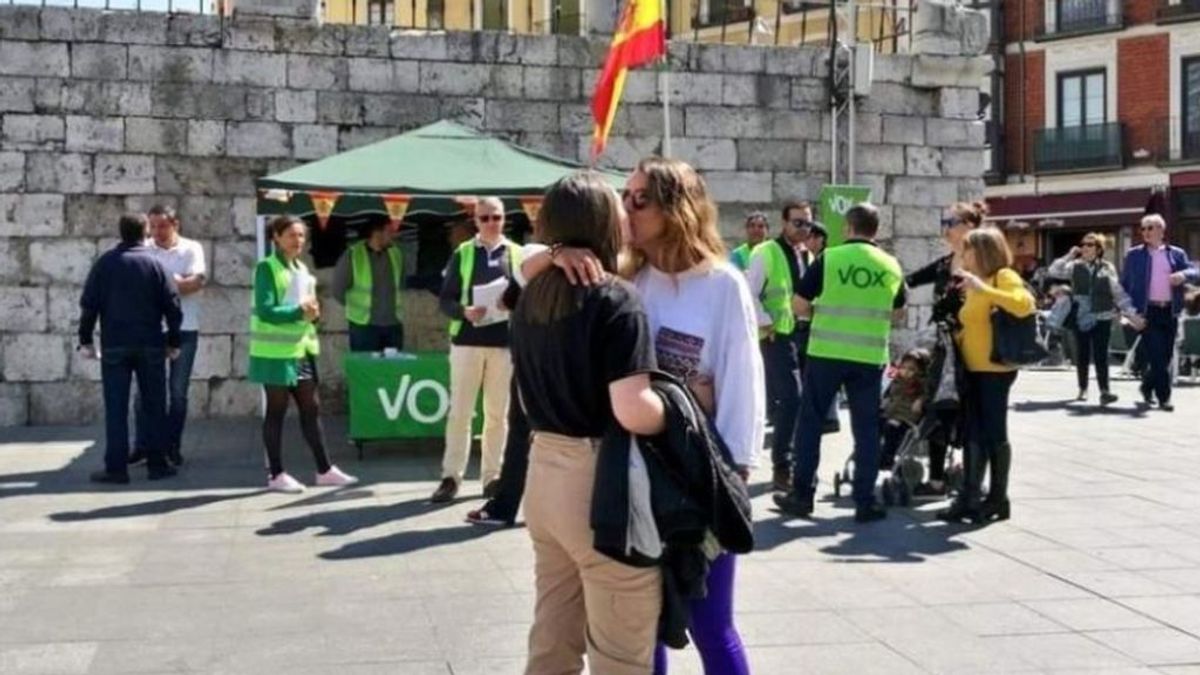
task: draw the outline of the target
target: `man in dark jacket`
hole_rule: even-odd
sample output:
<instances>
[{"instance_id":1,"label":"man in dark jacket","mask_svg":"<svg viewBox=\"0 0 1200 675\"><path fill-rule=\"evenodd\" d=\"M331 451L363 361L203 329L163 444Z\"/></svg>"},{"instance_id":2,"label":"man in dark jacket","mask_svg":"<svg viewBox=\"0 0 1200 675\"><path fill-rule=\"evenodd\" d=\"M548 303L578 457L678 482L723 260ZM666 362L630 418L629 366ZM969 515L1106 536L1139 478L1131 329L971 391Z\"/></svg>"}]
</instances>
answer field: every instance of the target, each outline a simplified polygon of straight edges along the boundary
<instances>
[{"instance_id":1,"label":"man in dark jacket","mask_svg":"<svg viewBox=\"0 0 1200 675\"><path fill-rule=\"evenodd\" d=\"M1145 364L1142 377L1141 391L1144 406L1148 407L1156 396L1160 409L1172 412L1170 362L1174 351L1178 324L1178 316L1182 309L1185 283L1200 283L1200 271L1191 265L1183 249L1166 244L1166 222L1160 215L1152 214L1142 218L1141 231L1144 243L1128 251L1122 270L1121 283L1138 313L1144 320L1144 325L1134 326L1141 331L1139 350Z\"/></svg>"},{"instance_id":2,"label":"man in dark jacket","mask_svg":"<svg viewBox=\"0 0 1200 675\"><path fill-rule=\"evenodd\" d=\"M179 295L173 280L143 244L146 237L147 221L142 215L124 215L119 222L121 243L100 257L91 269L82 294L78 349L90 358L98 358L92 339L98 318L101 326L103 350L100 354L106 421L105 469L91 475L94 482L124 484L129 482L128 466L129 450L128 409L132 377L136 376L147 422L146 450L149 480L157 480L175 475L176 470L166 462L165 359L179 356L181 311ZM165 345L163 329L166 325Z\"/></svg>"}]
</instances>

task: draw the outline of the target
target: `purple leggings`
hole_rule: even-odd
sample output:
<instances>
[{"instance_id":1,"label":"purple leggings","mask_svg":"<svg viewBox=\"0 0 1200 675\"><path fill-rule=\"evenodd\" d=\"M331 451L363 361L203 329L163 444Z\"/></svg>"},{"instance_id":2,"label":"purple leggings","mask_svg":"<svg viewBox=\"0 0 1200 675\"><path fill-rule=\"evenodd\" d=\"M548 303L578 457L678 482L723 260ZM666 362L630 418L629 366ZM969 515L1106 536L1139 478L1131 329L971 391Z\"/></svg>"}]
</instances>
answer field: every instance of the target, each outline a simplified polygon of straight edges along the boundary
<instances>
[{"instance_id":1,"label":"purple leggings","mask_svg":"<svg viewBox=\"0 0 1200 675\"><path fill-rule=\"evenodd\" d=\"M750 671L742 642L733 622L733 585L735 573L735 556L724 552L712 562L707 579L707 594L705 598L692 601L688 631L701 656L706 675L749 675ZM667 649L659 642L655 652L654 675L667 675Z\"/></svg>"}]
</instances>

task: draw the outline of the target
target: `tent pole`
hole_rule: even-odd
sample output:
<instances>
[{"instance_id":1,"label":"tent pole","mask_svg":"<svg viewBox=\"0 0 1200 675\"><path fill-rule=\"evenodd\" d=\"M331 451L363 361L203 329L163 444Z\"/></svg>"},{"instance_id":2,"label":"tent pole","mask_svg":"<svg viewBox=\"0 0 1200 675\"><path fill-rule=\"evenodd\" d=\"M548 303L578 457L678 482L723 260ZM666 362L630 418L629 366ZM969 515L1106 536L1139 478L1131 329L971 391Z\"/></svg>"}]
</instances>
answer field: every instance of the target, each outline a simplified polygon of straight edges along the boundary
<instances>
[{"instance_id":1,"label":"tent pole","mask_svg":"<svg viewBox=\"0 0 1200 675\"><path fill-rule=\"evenodd\" d=\"M670 60L664 37L664 53L662 59L662 66L659 73L660 86L662 92L663 114L663 132L662 153L663 157L671 157L670 97L670 89L669 76ZM667 0L660 0L660 14L666 30L670 20L667 13L668 9Z\"/></svg>"},{"instance_id":2,"label":"tent pole","mask_svg":"<svg viewBox=\"0 0 1200 675\"><path fill-rule=\"evenodd\" d=\"M256 229L255 227L257 260L263 260L267 255L265 229L267 222L267 217L262 215L256 215ZM260 418L265 418L266 402L266 396L265 389L261 389L259 400L260 406L259 414Z\"/></svg>"}]
</instances>

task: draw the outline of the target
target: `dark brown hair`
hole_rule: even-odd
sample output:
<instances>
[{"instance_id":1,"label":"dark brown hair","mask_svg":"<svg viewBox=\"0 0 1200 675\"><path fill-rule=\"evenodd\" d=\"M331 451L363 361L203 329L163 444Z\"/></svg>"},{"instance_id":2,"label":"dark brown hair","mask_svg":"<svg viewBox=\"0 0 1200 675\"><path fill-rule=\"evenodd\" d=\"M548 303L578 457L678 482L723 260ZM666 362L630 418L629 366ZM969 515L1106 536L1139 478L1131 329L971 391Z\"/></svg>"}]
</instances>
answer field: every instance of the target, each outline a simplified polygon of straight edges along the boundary
<instances>
[{"instance_id":1,"label":"dark brown hair","mask_svg":"<svg viewBox=\"0 0 1200 675\"><path fill-rule=\"evenodd\" d=\"M304 221L297 217L290 215L280 215L271 220L267 226L273 238L280 236L296 223L306 227Z\"/></svg>"},{"instance_id":2,"label":"dark brown hair","mask_svg":"<svg viewBox=\"0 0 1200 675\"><path fill-rule=\"evenodd\" d=\"M877 235L879 228L879 211L874 205L864 202L853 206L845 213L845 221L849 229L848 234L854 234L873 239Z\"/></svg>"},{"instance_id":3,"label":"dark brown hair","mask_svg":"<svg viewBox=\"0 0 1200 675\"><path fill-rule=\"evenodd\" d=\"M615 273L622 244L621 225L621 205L615 190L599 173L584 171L560 179L547 190L537 220L537 228L541 242L553 247L557 245L587 248L598 258L605 271ZM516 313L533 323L547 324L561 319L576 310L586 291L570 284L559 268L554 267L532 280L522 295Z\"/></svg>"},{"instance_id":4,"label":"dark brown hair","mask_svg":"<svg viewBox=\"0 0 1200 675\"><path fill-rule=\"evenodd\" d=\"M121 240L124 243L131 244L140 243L145 240L147 229L147 221L144 215L134 213L130 213L121 216L118 223L118 227Z\"/></svg>"},{"instance_id":5,"label":"dark brown hair","mask_svg":"<svg viewBox=\"0 0 1200 675\"><path fill-rule=\"evenodd\" d=\"M680 160L657 157L651 157L640 161L636 170L647 176L646 196L649 200L661 208L665 221L662 237L664 241L661 264L665 272L678 273L705 262L714 262L725 259L727 252L717 227L718 210L710 196L705 182L692 166ZM629 257L630 264L624 276L632 276L646 264L645 255L633 250Z\"/></svg>"},{"instance_id":6,"label":"dark brown hair","mask_svg":"<svg viewBox=\"0 0 1200 675\"><path fill-rule=\"evenodd\" d=\"M813 205L808 201L793 197L785 201L781 209L781 216L784 222L788 221L789 212L793 209L808 209L811 211L815 211Z\"/></svg>"},{"instance_id":7,"label":"dark brown hair","mask_svg":"<svg viewBox=\"0 0 1200 675\"><path fill-rule=\"evenodd\" d=\"M971 249L976 267L971 271L986 281L1002 269L1011 267L1013 258L1005 236L999 229L992 227L983 227L970 231L964 240L964 250Z\"/></svg>"},{"instance_id":8,"label":"dark brown hair","mask_svg":"<svg viewBox=\"0 0 1200 675\"><path fill-rule=\"evenodd\" d=\"M988 212L988 207L984 202L978 201L973 202L957 202L949 208L955 219L974 228L981 227Z\"/></svg>"}]
</instances>

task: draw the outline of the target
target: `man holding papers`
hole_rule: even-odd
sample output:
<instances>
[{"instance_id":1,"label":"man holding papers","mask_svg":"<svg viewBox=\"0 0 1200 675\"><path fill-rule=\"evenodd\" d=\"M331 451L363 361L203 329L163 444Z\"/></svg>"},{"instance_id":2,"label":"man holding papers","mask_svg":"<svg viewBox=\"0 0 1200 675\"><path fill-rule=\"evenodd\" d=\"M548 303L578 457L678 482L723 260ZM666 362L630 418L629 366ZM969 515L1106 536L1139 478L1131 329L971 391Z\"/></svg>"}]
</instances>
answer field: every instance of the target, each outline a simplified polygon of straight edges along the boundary
<instances>
[{"instance_id":1,"label":"man holding papers","mask_svg":"<svg viewBox=\"0 0 1200 675\"><path fill-rule=\"evenodd\" d=\"M444 272L444 282L440 297L440 308L450 319L450 407L446 422L446 440L441 483L430 499L436 503L449 502L457 496L468 461L471 439L471 421L478 392L482 387L484 416L481 478L485 498L496 490L507 429L506 421L512 371L509 343L508 313L501 308L500 299L519 263L520 246L504 237L504 205L498 198L488 197L478 200L474 216L478 232L476 236L460 245L451 257Z\"/></svg>"}]
</instances>

